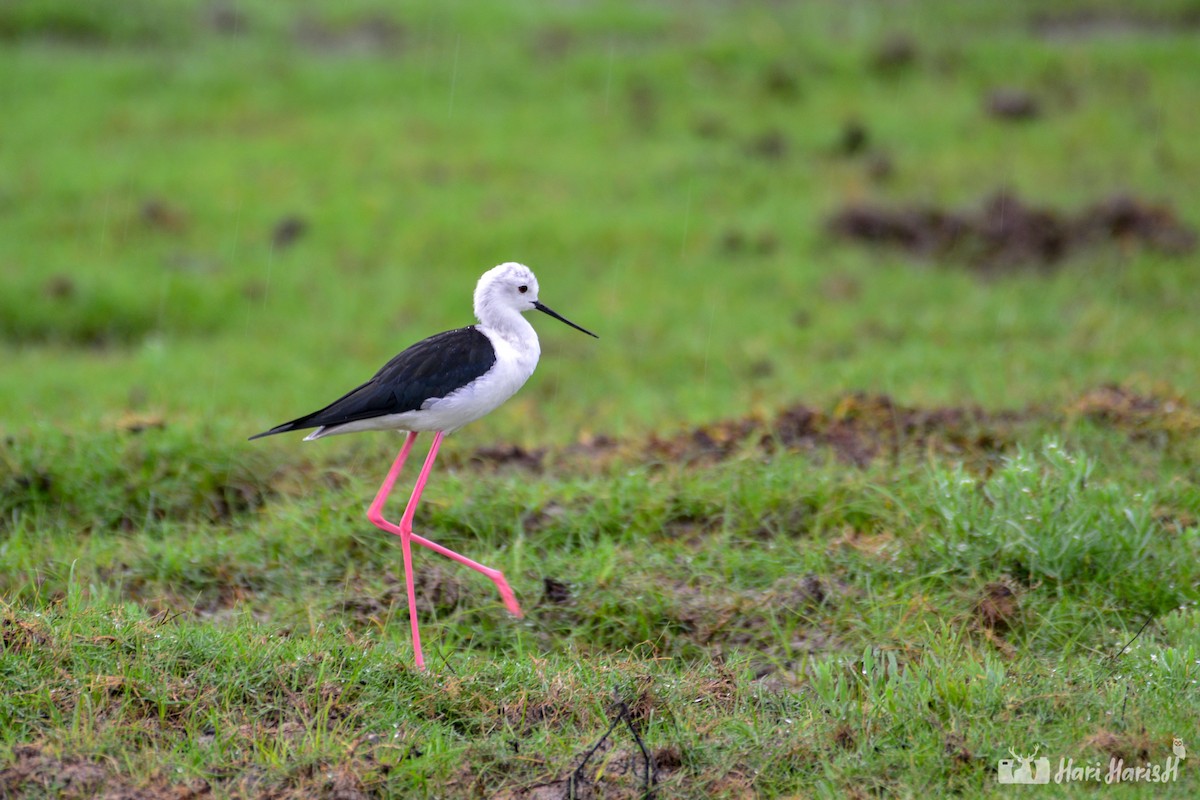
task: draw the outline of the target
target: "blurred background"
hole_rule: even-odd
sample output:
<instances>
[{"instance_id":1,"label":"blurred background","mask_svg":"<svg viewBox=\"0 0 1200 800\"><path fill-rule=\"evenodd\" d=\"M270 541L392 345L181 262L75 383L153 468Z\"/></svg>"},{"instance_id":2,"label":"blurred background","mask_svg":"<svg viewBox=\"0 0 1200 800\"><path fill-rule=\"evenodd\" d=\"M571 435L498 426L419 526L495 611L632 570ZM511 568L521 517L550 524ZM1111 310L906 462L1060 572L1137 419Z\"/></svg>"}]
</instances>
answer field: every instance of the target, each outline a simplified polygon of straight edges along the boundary
<instances>
[{"instance_id":1,"label":"blurred background","mask_svg":"<svg viewBox=\"0 0 1200 800\"><path fill-rule=\"evenodd\" d=\"M545 356L531 384L502 411L461 434L472 441L564 442L591 433L622 435L768 411L798 400L824 405L851 391L885 393L906 404L1056 405L1105 382L1194 394L1200 305L1195 248L1200 160L1200 6L1193 2L1101 3L847 2L755 3L345 2L4 0L0 11L0 424L11 433L42 425L77 428L167 424L234 440L333 400L418 337L471 322L471 291L480 272L501 261L522 260L539 274L544 302L602 336L598 342L538 318Z\"/></svg>"}]
</instances>

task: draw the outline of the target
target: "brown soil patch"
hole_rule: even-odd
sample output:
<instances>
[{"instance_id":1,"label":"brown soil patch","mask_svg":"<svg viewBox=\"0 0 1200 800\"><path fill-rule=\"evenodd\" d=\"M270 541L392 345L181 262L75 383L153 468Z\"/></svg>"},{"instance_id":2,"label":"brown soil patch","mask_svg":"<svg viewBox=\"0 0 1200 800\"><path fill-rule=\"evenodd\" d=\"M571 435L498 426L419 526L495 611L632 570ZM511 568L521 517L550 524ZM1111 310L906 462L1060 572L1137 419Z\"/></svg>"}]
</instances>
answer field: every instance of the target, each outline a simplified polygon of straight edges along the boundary
<instances>
[{"instance_id":1,"label":"brown soil patch","mask_svg":"<svg viewBox=\"0 0 1200 800\"><path fill-rule=\"evenodd\" d=\"M0 772L0 797L48 796L84 800L189 800L210 796L210 785L200 778L184 784L173 784L157 781L145 787L135 788L118 775L112 774L99 763L76 757L59 758L38 744L22 744L13 748L13 762Z\"/></svg>"},{"instance_id":2,"label":"brown soil patch","mask_svg":"<svg viewBox=\"0 0 1200 800\"><path fill-rule=\"evenodd\" d=\"M559 700L531 701L524 697L517 702L501 704L501 715L521 738L529 737L537 727L547 727L555 730L561 728L564 722L574 720L577 716L573 703L569 700Z\"/></svg>"},{"instance_id":3,"label":"brown soil patch","mask_svg":"<svg viewBox=\"0 0 1200 800\"><path fill-rule=\"evenodd\" d=\"M965 766L970 764L974 760L974 756L967 746L966 737L960 733L950 732L945 735L944 742L944 751L947 757L949 757L956 766Z\"/></svg>"},{"instance_id":4,"label":"brown soil patch","mask_svg":"<svg viewBox=\"0 0 1200 800\"><path fill-rule=\"evenodd\" d=\"M722 233L717 246L721 252L729 256L746 255L765 256L775 252L778 247L778 239L772 231L764 231L756 233L750 233L739 228L730 228Z\"/></svg>"},{"instance_id":5,"label":"brown soil patch","mask_svg":"<svg viewBox=\"0 0 1200 800\"><path fill-rule=\"evenodd\" d=\"M271 241L274 247L280 250L287 249L305 235L310 227L310 223L304 218L295 214L282 217L273 227L271 233Z\"/></svg>"},{"instance_id":6,"label":"brown soil patch","mask_svg":"<svg viewBox=\"0 0 1200 800\"><path fill-rule=\"evenodd\" d=\"M978 209L943 209L925 206L887 208L867 204L847 206L827 220L827 227L836 237L859 243L902 250L918 257L960 262L981 273L994 274L1025 269L1047 269L1085 249L1106 245L1125 249L1136 245L1171 255L1185 255L1195 251L1197 236L1194 229L1180 221L1171 207L1150 203L1126 194L1113 195L1074 213L1030 205L1013 193L996 192Z\"/></svg>"},{"instance_id":7,"label":"brown soil patch","mask_svg":"<svg viewBox=\"0 0 1200 800\"><path fill-rule=\"evenodd\" d=\"M794 69L785 63L775 62L768 66L762 75L761 84L764 91L777 99L790 101L801 97L801 85Z\"/></svg>"},{"instance_id":8,"label":"brown soil patch","mask_svg":"<svg viewBox=\"0 0 1200 800\"><path fill-rule=\"evenodd\" d=\"M737 454L743 447L752 434L760 429L761 423L753 417L722 421L700 426L669 438L662 438L653 433L646 444L646 454L653 459L668 462L684 463L713 462L723 461Z\"/></svg>"},{"instance_id":9,"label":"brown soil patch","mask_svg":"<svg viewBox=\"0 0 1200 800\"><path fill-rule=\"evenodd\" d=\"M1085 747L1099 752L1112 759L1122 760L1127 764L1139 764L1149 760L1151 756L1152 742L1145 731L1118 733L1101 728L1083 742Z\"/></svg>"},{"instance_id":10,"label":"brown soil patch","mask_svg":"<svg viewBox=\"0 0 1200 800\"><path fill-rule=\"evenodd\" d=\"M776 161L781 160L787 156L789 149L789 140L783 132L778 130L770 130L757 135L747 142L744 149L748 156L770 161Z\"/></svg>"},{"instance_id":11,"label":"brown soil patch","mask_svg":"<svg viewBox=\"0 0 1200 800\"><path fill-rule=\"evenodd\" d=\"M678 603L665 611L673 638L690 642L720 657L722 653L744 649L785 659L789 653L813 653L826 651L832 647L831 637L819 627L819 619L829 610L835 607L848 588L835 580L810 574L803 576L788 576L762 591L728 592L712 592L708 588L681 584L675 587L671 594ZM712 703L733 698L721 688L732 690L732 675L722 671L720 685L714 684L707 696ZM777 633L781 620L786 620L793 628L793 639L784 647L778 642ZM667 652L678 646L665 638L661 643Z\"/></svg>"},{"instance_id":12,"label":"brown soil patch","mask_svg":"<svg viewBox=\"0 0 1200 800\"><path fill-rule=\"evenodd\" d=\"M857 745L857 739L852 728L846 723L842 721L833 732L833 744L841 749L849 750L854 749Z\"/></svg>"},{"instance_id":13,"label":"brown soil patch","mask_svg":"<svg viewBox=\"0 0 1200 800\"><path fill-rule=\"evenodd\" d=\"M660 790L678 786L684 775L684 757L678 745L650 748L644 753L630 726L637 723L614 715L611 728L598 740L581 743L568 768L552 767L546 759L532 752L527 753L514 742L512 758L490 761L486 755L472 761L449 783L454 789L494 800L562 800L566 798L617 798L630 800L661 796ZM647 752L653 788L647 793ZM630 711L619 707L611 713L622 715Z\"/></svg>"},{"instance_id":14,"label":"brown soil patch","mask_svg":"<svg viewBox=\"0 0 1200 800\"><path fill-rule=\"evenodd\" d=\"M1030 26L1034 33L1045 38L1060 40L1070 40L1106 37L1161 35L1192 32L1200 28L1200 11L1194 8L1173 14L1139 10L1135 4L1128 4L1124 7L1097 9L1080 8L1070 11L1055 12L1051 11L1037 13L1030 19Z\"/></svg>"},{"instance_id":15,"label":"brown soil patch","mask_svg":"<svg viewBox=\"0 0 1200 800\"><path fill-rule=\"evenodd\" d=\"M499 467L512 466L535 472L541 471L543 460L547 451L543 448L527 449L519 445L513 444L501 444L479 448L470 455L468 460L472 465L480 467Z\"/></svg>"},{"instance_id":16,"label":"brown soil patch","mask_svg":"<svg viewBox=\"0 0 1200 800\"><path fill-rule=\"evenodd\" d=\"M543 589L542 602L557 605L568 605L572 600L572 592L569 584L550 577L543 577Z\"/></svg>"},{"instance_id":17,"label":"brown soil patch","mask_svg":"<svg viewBox=\"0 0 1200 800\"><path fill-rule=\"evenodd\" d=\"M1200 410L1189 406L1183 398L1174 396L1144 395L1114 384L1108 384L1089 391L1080 396L1067 410L1072 414L1082 416L1102 425L1122 429L1136 438L1156 437L1165 434L1169 435L1188 436L1200 432Z\"/></svg>"},{"instance_id":18,"label":"brown soil patch","mask_svg":"<svg viewBox=\"0 0 1200 800\"><path fill-rule=\"evenodd\" d=\"M1018 597L1011 587L1001 582L994 582L986 585L980 598L976 603L974 611L977 622L985 629L1000 634L1009 630L1016 622L1020 611Z\"/></svg>"},{"instance_id":19,"label":"brown soil patch","mask_svg":"<svg viewBox=\"0 0 1200 800\"><path fill-rule=\"evenodd\" d=\"M75 296L77 292L77 286L75 282L69 275L61 274L56 274L47 279L43 285L43 292L46 297L56 300L66 300Z\"/></svg>"},{"instance_id":20,"label":"brown soil patch","mask_svg":"<svg viewBox=\"0 0 1200 800\"><path fill-rule=\"evenodd\" d=\"M394 615L406 618L408 605L406 585L403 577L389 571L384 571L384 588L368 587L360 583L350 589L348 598L336 604L331 610L349 614L358 624L367 623L382 624L387 618ZM436 616L441 617L454 612L470 591L455 574L433 562L413 571L418 614L424 617Z\"/></svg>"},{"instance_id":21,"label":"brown soil patch","mask_svg":"<svg viewBox=\"0 0 1200 800\"><path fill-rule=\"evenodd\" d=\"M1041 106L1036 97L1024 90L1013 88L999 88L990 92L986 99L986 109L991 116L1000 119L1019 121L1030 120L1041 116Z\"/></svg>"},{"instance_id":22,"label":"brown soil patch","mask_svg":"<svg viewBox=\"0 0 1200 800\"><path fill-rule=\"evenodd\" d=\"M190 225L190 218L186 211L164 198L154 197L144 201L141 207L139 216L142 224L147 228L161 231L172 234L181 234L187 231Z\"/></svg>"},{"instance_id":23,"label":"brown soil patch","mask_svg":"<svg viewBox=\"0 0 1200 800\"><path fill-rule=\"evenodd\" d=\"M18 796L26 791L38 789L57 792L64 797L94 797L106 781L106 771L102 766L82 759L60 759L45 753L36 745L14 747L15 764L0 772L0 786L5 796Z\"/></svg>"},{"instance_id":24,"label":"brown soil patch","mask_svg":"<svg viewBox=\"0 0 1200 800\"><path fill-rule=\"evenodd\" d=\"M914 39L904 33L892 33L883 38L875 47L870 58L870 65L875 72L881 75L895 75L909 68L916 62L918 54L918 48Z\"/></svg>"},{"instance_id":25,"label":"brown soil patch","mask_svg":"<svg viewBox=\"0 0 1200 800\"><path fill-rule=\"evenodd\" d=\"M549 61L558 61L563 59L579 46L580 42L577 32L569 27L561 25L551 25L541 28L532 34L528 49L533 56Z\"/></svg>"},{"instance_id":26,"label":"brown soil patch","mask_svg":"<svg viewBox=\"0 0 1200 800\"><path fill-rule=\"evenodd\" d=\"M844 122L834 147L834 153L841 156L850 157L857 155L865 151L870 140L870 135L867 128L861 121L852 119Z\"/></svg>"},{"instance_id":27,"label":"brown soil patch","mask_svg":"<svg viewBox=\"0 0 1200 800\"><path fill-rule=\"evenodd\" d=\"M987 412L978 407L950 407L923 409L899 405L886 395L851 394L841 399L829 414L800 404L783 410L760 443L770 453L777 445L790 450L810 450L823 447L832 449L839 459L862 466L883 455L895 457L904 449L958 456L970 453L994 454L1007 448L1012 441L1011 428L1022 416L1012 412Z\"/></svg>"},{"instance_id":28,"label":"brown soil patch","mask_svg":"<svg viewBox=\"0 0 1200 800\"><path fill-rule=\"evenodd\" d=\"M925 409L902 406L887 396L857 393L844 396L830 412L801 404L782 409L773 419L742 418L703 425L666 439L652 434L645 447L645 456L658 461L687 464L716 463L742 453L755 451L769 455L782 451L831 451L838 460L862 467L881 457L897 458L902 452L924 452L960 457L977 453L993 454L1006 450L1013 440L1013 429L1026 418L1021 412L987 412L978 407L948 407Z\"/></svg>"},{"instance_id":29,"label":"brown soil patch","mask_svg":"<svg viewBox=\"0 0 1200 800\"><path fill-rule=\"evenodd\" d=\"M297 43L313 52L330 55L367 54L387 55L402 52L407 44L408 32L404 26L384 14L369 14L345 24L334 25L319 19L308 17L300 19L295 25L294 38Z\"/></svg>"},{"instance_id":30,"label":"brown soil patch","mask_svg":"<svg viewBox=\"0 0 1200 800\"><path fill-rule=\"evenodd\" d=\"M837 400L829 410L798 404L780 409L773 417L750 416L707 423L665 437L655 432L642 441L590 435L565 448L528 450L517 446L496 446L479 449L464 459L468 464L490 468L512 467L542 473L549 466L593 471L612 463L632 460L688 466L716 464L733 458L770 456L782 452L828 453L841 462L863 467L882 459L896 460L907 456L951 458L986 464L1012 449L1024 429L1038 425L1058 425L1079 417L1139 437L1185 437L1200 432L1200 411L1178 396L1142 393L1116 385L1106 385L1087 391L1061 408L1029 407L1024 409L992 411L978 406L937 406L925 408L902 405L887 395L850 393ZM563 511L558 507L530 515L525 524L529 530L542 529ZM674 519L681 536L695 520Z\"/></svg>"},{"instance_id":31,"label":"brown soil patch","mask_svg":"<svg viewBox=\"0 0 1200 800\"><path fill-rule=\"evenodd\" d=\"M23 619L18 619L9 606L5 606L0 621L0 644L5 652L20 653L42 648L51 642L53 638L45 623L40 620L36 622Z\"/></svg>"}]
</instances>

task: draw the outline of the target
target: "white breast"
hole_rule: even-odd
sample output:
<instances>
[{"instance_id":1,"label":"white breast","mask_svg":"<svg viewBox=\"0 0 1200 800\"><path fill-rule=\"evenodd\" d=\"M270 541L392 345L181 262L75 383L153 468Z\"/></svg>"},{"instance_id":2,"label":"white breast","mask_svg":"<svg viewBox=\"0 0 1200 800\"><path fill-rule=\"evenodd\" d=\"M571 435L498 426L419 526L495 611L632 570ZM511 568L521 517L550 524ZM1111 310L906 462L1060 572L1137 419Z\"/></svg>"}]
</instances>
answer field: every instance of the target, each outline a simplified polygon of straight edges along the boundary
<instances>
[{"instance_id":1,"label":"white breast","mask_svg":"<svg viewBox=\"0 0 1200 800\"><path fill-rule=\"evenodd\" d=\"M525 384L536 368L540 355L540 345L532 326L526 324L527 331L501 331L483 326L478 327L490 340L495 351L496 361L492 368L480 378L444 397L426 402L421 411L422 423L431 429L452 431L486 415L507 401Z\"/></svg>"}]
</instances>

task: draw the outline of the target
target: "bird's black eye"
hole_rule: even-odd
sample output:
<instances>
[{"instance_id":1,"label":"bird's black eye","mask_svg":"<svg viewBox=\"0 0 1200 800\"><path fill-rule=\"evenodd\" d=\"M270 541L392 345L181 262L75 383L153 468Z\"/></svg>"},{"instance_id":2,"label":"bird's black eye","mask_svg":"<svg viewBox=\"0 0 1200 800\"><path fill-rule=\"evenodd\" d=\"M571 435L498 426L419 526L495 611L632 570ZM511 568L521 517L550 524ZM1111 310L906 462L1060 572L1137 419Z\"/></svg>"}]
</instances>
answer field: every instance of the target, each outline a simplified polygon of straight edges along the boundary
<instances>
[{"instance_id":1,"label":"bird's black eye","mask_svg":"<svg viewBox=\"0 0 1200 800\"><path fill-rule=\"evenodd\" d=\"M522 285L518 287L519 294L520 293L525 294L528 290L528 286L526 285Z\"/></svg>"}]
</instances>

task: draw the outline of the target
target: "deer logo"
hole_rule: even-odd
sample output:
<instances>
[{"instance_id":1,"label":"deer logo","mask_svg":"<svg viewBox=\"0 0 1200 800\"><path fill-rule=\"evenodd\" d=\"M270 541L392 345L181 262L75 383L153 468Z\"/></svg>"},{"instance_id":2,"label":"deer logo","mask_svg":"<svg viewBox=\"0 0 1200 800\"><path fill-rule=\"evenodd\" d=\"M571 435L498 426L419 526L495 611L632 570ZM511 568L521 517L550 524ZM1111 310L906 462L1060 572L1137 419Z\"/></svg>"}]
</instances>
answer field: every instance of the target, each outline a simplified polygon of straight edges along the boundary
<instances>
[{"instance_id":1,"label":"deer logo","mask_svg":"<svg viewBox=\"0 0 1200 800\"><path fill-rule=\"evenodd\" d=\"M1038 745L1032 754L1025 756L1018 755L1010 746L1009 751L1014 759L1001 759L998 763L998 782L1004 784L1048 784L1050 780L1050 763L1047 757L1036 758L1040 745ZM1014 762L1018 765L1014 769Z\"/></svg>"}]
</instances>

